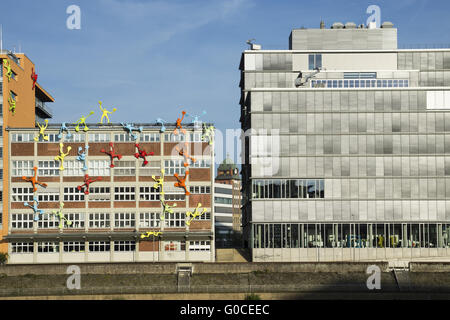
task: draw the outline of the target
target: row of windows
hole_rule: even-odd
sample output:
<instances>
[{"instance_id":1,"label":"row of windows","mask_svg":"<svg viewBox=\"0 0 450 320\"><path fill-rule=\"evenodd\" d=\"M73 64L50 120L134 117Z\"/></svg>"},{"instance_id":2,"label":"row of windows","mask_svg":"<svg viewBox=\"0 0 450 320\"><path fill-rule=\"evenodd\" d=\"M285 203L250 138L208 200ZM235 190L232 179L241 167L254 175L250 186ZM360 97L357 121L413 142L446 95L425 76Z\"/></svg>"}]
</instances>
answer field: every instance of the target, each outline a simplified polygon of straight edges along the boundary
<instances>
[{"instance_id":1,"label":"row of windows","mask_svg":"<svg viewBox=\"0 0 450 320\"><path fill-rule=\"evenodd\" d=\"M311 80L311 88L398 88L409 87L409 80L397 79L385 79L381 80Z\"/></svg>"},{"instance_id":2,"label":"row of windows","mask_svg":"<svg viewBox=\"0 0 450 320\"><path fill-rule=\"evenodd\" d=\"M186 242L184 241L163 241L163 250L166 251L185 251L186 249ZM209 251L211 250L211 246L210 241L190 241L189 244L189 251Z\"/></svg>"},{"instance_id":3,"label":"row of windows","mask_svg":"<svg viewBox=\"0 0 450 320\"><path fill-rule=\"evenodd\" d=\"M85 224L88 223L89 228L111 228L111 214L107 213L89 213L87 221L85 213L67 213L63 216L72 223L69 225L64 224L64 228L75 229L85 228ZM34 226L34 214L19 214L13 213L11 216L11 225L12 229L32 229ZM134 228L136 225L136 213L114 213L114 228ZM152 212L146 213L139 213L139 228L160 227L160 213ZM185 227L186 213L175 212L173 213L165 213L165 227ZM45 213L40 215L37 224L37 228L44 229L59 228L59 219L52 214ZM206 212L200 216L195 218L195 220L210 220L211 216L210 212Z\"/></svg>"},{"instance_id":4,"label":"row of windows","mask_svg":"<svg viewBox=\"0 0 450 320\"><path fill-rule=\"evenodd\" d=\"M32 202L34 194L33 188L23 187L12 187L12 202ZM136 201L136 187L114 187L114 201ZM90 187L89 201L110 201L111 199L110 187ZM85 196L84 192L76 187L64 187L63 196L64 202L76 202L85 201ZM47 202L60 202L60 196L59 189L46 188L46 189L37 194L38 198L38 201ZM141 201L159 201L160 199L159 191L150 187L139 187L139 196ZM185 201L185 194L180 192L166 192L164 198L169 201Z\"/></svg>"},{"instance_id":5,"label":"row of windows","mask_svg":"<svg viewBox=\"0 0 450 320\"><path fill-rule=\"evenodd\" d=\"M275 199L320 198L325 198L324 180L311 180L293 179L291 180L252 180L253 194L253 199Z\"/></svg>"},{"instance_id":6,"label":"row of windows","mask_svg":"<svg viewBox=\"0 0 450 320\"><path fill-rule=\"evenodd\" d=\"M410 223L406 224L394 223L352 224L256 224L252 226L253 230L253 248L450 248L450 224L416 224Z\"/></svg>"},{"instance_id":7,"label":"row of windows","mask_svg":"<svg viewBox=\"0 0 450 320\"><path fill-rule=\"evenodd\" d=\"M60 247L59 242L36 242L37 253L56 253L60 252ZM13 254L20 253L33 253L35 248L33 242L12 242L11 245L11 250ZM135 251L136 246L135 241L113 241L114 252L120 252ZM97 241L93 242L88 242L88 246L89 252L99 252L110 251L110 242L102 241ZM63 242L63 252L85 252L85 242Z\"/></svg>"}]
</instances>

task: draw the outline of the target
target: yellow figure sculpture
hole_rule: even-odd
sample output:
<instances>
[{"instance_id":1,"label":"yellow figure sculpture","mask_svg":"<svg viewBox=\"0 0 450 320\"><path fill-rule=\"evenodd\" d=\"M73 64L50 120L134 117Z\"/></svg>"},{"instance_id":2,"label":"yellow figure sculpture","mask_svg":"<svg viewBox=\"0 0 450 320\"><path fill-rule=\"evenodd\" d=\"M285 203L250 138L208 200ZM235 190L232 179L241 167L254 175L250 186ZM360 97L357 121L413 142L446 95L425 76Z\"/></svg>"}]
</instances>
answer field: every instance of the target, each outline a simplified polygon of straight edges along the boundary
<instances>
[{"instance_id":1,"label":"yellow figure sculpture","mask_svg":"<svg viewBox=\"0 0 450 320\"><path fill-rule=\"evenodd\" d=\"M155 237L157 237L163 233L161 232L147 232L140 235L141 239L147 238L151 236L152 234Z\"/></svg>"},{"instance_id":2,"label":"yellow figure sculpture","mask_svg":"<svg viewBox=\"0 0 450 320\"><path fill-rule=\"evenodd\" d=\"M93 114L94 114L94 111L91 111L87 117L83 116L75 123L73 124L76 124L75 131L78 132L79 132L80 128L79 130L80 125L84 125L84 129L83 129L85 132L89 130L89 129L86 124L86 119Z\"/></svg>"},{"instance_id":3,"label":"yellow figure sculpture","mask_svg":"<svg viewBox=\"0 0 450 320\"><path fill-rule=\"evenodd\" d=\"M8 77L8 81L10 81L12 76L12 71L9 61L7 59L3 59L3 64L6 69L7 70L5 75Z\"/></svg>"},{"instance_id":4,"label":"yellow figure sculpture","mask_svg":"<svg viewBox=\"0 0 450 320\"><path fill-rule=\"evenodd\" d=\"M12 111L13 114L15 114L16 102L11 96L8 98L9 106L10 104L9 111Z\"/></svg>"},{"instance_id":5,"label":"yellow figure sculpture","mask_svg":"<svg viewBox=\"0 0 450 320\"><path fill-rule=\"evenodd\" d=\"M71 146L67 147L67 153L64 153L63 148L64 148L64 144L62 143L60 143L60 152L59 156L57 156L53 159L61 161L60 162L60 171L62 171L64 170L63 161L64 163L64 158L69 154L71 150Z\"/></svg>"},{"instance_id":6,"label":"yellow figure sculpture","mask_svg":"<svg viewBox=\"0 0 450 320\"><path fill-rule=\"evenodd\" d=\"M40 125L38 122L37 124L40 129L39 135L33 138L37 142L39 139L41 135L44 141L48 141L49 140L49 136L47 135L46 137L45 132L46 128L47 130L48 125L48 121L46 118L45 123L45 125Z\"/></svg>"},{"instance_id":7,"label":"yellow figure sculpture","mask_svg":"<svg viewBox=\"0 0 450 320\"><path fill-rule=\"evenodd\" d=\"M154 189L158 189L160 186L160 196L164 196L163 186L164 180L165 169L161 169L161 177L157 179L156 179L155 175L152 175L152 179L156 182L153 186Z\"/></svg>"},{"instance_id":8,"label":"yellow figure sculpture","mask_svg":"<svg viewBox=\"0 0 450 320\"><path fill-rule=\"evenodd\" d=\"M188 217L192 217L190 220L186 222L186 225L190 226L191 221L205 213L207 210L206 208L202 208L204 209L200 212L199 210L201 206L201 203L198 203L197 207L195 208L194 212L187 211L186 216Z\"/></svg>"},{"instance_id":9,"label":"yellow figure sculpture","mask_svg":"<svg viewBox=\"0 0 450 320\"><path fill-rule=\"evenodd\" d=\"M174 208L178 205L175 203L174 202L172 206L165 202L163 198L161 198L160 201L163 207L163 211L160 217L160 220L164 220L165 218L165 213L172 213L173 215L174 211L173 208Z\"/></svg>"},{"instance_id":10,"label":"yellow figure sculpture","mask_svg":"<svg viewBox=\"0 0 450 320\"><path fill-rule=\"evenodd\" d=\"M108 114L110 114L114 113L117 109L115 108L114 107L112 112L111 112L102 107L102 101L99 101L99 107L102 112L102 114L101 119L99 123L103 124L103 120L106 116L106 118L109 124L110 122L110 120Z\"/></svg>"}]
</instances>

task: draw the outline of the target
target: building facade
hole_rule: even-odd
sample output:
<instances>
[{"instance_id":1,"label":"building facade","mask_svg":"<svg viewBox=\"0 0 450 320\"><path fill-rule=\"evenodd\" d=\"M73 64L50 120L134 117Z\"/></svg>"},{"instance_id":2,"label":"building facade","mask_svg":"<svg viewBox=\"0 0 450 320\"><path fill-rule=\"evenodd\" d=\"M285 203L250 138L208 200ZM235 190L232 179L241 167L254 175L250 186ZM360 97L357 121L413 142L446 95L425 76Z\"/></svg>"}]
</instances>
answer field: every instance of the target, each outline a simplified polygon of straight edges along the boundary
<instances>
[{"instance_id":1,"label":"building facade","mask_svg":"<svg viewBox=\"0 0 450 320\"><path fill-rule=\"evenodd\" d=\"M161 127L155 124L135 125L142 128L136 140L119 124L87 124L89 130L76 132L69 126L69 133L61 131L61 124L50 124L44 133L49 140L33 140L40 135L35 127L7 128L9 135L8 145L11 151L8 155L9 167L9 190L7 234L5 238L8 246L9 263L58 263L160 261L214 261L214 211L212 193L202 191L213 188L213 171L210 166L214 163L213 144L202 141L201 131L196 131L192 125L182 125L186 132L174 134L175 125L165 123L166 133L159 132ZM197 160L193 162L180 155L181 147ZM32 183L23 179L35 176L39 182L34 193ZM36 205L44 212L38 215L31 206ZM91 180L87 190L83 185L86 181L86 173ZM62 160L54 158L60 155L61 151L67 155ZM175 184L180 183L175 175L183 179L184 187ZM112 163L110 155L120 155ZM140 156L142 150L147 153L145 159Z\"/></svg>"},{"instance_id":2,"label":"building facade","mask_svg":"<svg viewBox=\"0 0 450 320\"><path fill-rule=\"evenodd\" d=\"M0 185L0 199L1 203L0 222L0 252L8 252L8 245L4 238L8 234L9 216L9 200L10 195L9 191L10 185L9 166L8 155L10 151L9 144L9 133L5 128L14 128L21 127L34 128L37 120L41 121L52 117L52 112L47 103L55 102L53 98L37 81L36 67L32 61L23 53L13 53L9 51L0 51L0 133L2 138L0 140L0 179L2 183Z\"/></svg>"},{"instance_id":3,"label":"building facade","mask_svg":"<svg viewBox=\"0 0 450 320\"><path fill-rule=\"evenodd\" d=\"M242 238L241 221L242 217L241 210L242 201L241 184L241 180L238 168L228 156L218 167L215 182L215 219L216 243L218 247L242 247Z\"/></svg>"},{"instance_id":4,"label":"building facade","mask_svg":"<svg viewBox=\"0 0 450 320\"><path fill-rule=\"evenodd\" d=\"M243 226L246 245L251 248L253 261L350 261L446 257L450 255L450 129L450 49L401 50L397 48L397 31L391 23L384 23L381 28L336 23L330 28L292 30L289 50L247 50L243 52L241 62L241 124L244 131L254 130L244 138L243 179ZM270 139L257 135L261 129L269 130ZM264 148L272 153L258 152Z\"/></svg>"}]
</instances>

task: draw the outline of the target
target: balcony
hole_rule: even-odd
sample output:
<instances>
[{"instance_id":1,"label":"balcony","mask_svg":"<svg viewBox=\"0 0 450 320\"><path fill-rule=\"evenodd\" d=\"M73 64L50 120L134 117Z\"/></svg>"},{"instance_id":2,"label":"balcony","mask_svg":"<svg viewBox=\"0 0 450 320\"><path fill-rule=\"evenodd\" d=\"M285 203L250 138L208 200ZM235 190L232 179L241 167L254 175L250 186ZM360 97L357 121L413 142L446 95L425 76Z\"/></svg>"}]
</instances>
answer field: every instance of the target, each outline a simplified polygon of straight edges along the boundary
<instances>
[{"instance_id":1,"label":"balcony","mask_svg":"<svg viewBox=\"0 0 450 320\"><path fill-rule=\"evenodd\" d=\"M39 117L44 119L53 117L53 110L49 107L43 102L36 98L36 102L35 106L36 108L36 113Z\"/></svg>"}]
</instances>

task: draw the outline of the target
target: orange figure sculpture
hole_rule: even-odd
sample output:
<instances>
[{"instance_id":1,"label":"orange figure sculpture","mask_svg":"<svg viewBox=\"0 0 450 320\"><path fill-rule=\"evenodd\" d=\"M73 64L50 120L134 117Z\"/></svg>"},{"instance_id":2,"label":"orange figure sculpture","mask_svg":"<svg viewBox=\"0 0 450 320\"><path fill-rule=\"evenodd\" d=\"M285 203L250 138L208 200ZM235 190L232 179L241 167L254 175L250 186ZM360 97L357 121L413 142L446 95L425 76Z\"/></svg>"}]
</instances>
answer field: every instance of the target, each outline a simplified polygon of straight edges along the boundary
<instances>
[{"instance_id":1,"label":"orange figure sculpture","mask_svg":"<svg viewBox=\"0 0 450 320\"><path fill-rule=\"evenodd\" d=\"M185 111L182 111L182 118L177 118L176 123L176 128L175 128L173 133L176 134L178 134L178 129L184 134L186 134L186 130L182 128L181 122L182 122L186 113Z\"/></svg>"},{"instance_id":2,"label":"orange figure sculpture","mask_svg":"<svg viewBox=\"0 0 450 320\"><path fill-rule=\"evenodd\" d=\"M194 164L196 161L196 159L191 156L187 153L188 144L189 143L185 142L184 147L183 149L178 148L178 146L175 146L175 148L179 154L179 155L184 157L184 166L187 167L189 166L189 164L188 160L191 159L191 160Z\"/></svg>"},{"instance_id":3,"label":"orange figure sculpture","mask_svg":"<svg viewBox=\"0 0 450 320\"><path fill-rule=\"evenodd\" d=\"M189 176L189 171L186 171L184 178L180 178L178 174L176 172L174 175L176 178L178 182L175 183L174 186L177 187L183 188L185 191L185 195L190 195L190 193L187 189L185 182L187 178L188 174Z\"/></svg>"},{"instance_id":4,"label":"orange figure sculpture","mask_svg":"<svg viewBox=\"0 0 450 320\"><path fill-rule=\"evenodd\" d=\"M47 184L39 181L37 179L37 167L33 167L34 172L34 176L29 178L28 178L24 176L21 178L27 182L31 182L33 186L33 192L36 192L37 190L36 184L40 185L43 187L47 187Z\"/></svg>"}]
</instances>

